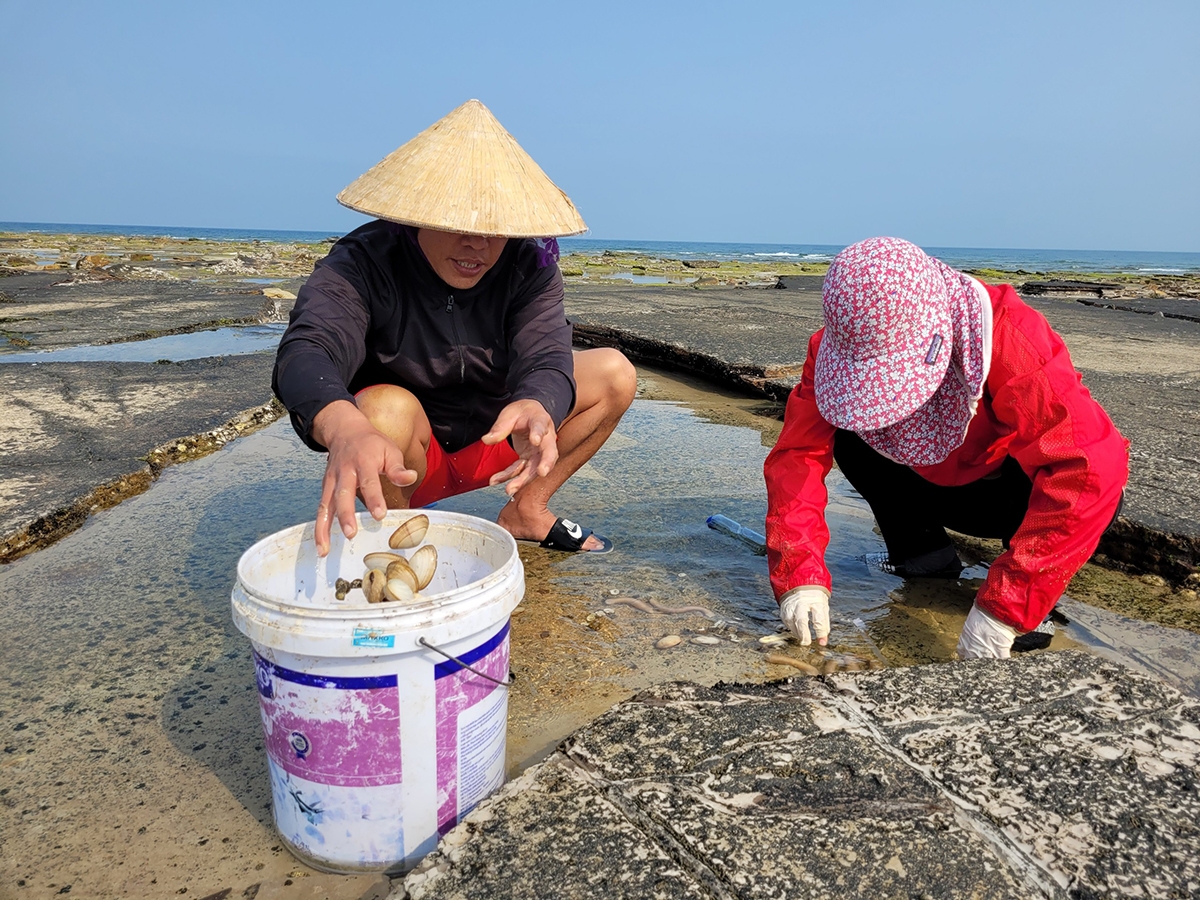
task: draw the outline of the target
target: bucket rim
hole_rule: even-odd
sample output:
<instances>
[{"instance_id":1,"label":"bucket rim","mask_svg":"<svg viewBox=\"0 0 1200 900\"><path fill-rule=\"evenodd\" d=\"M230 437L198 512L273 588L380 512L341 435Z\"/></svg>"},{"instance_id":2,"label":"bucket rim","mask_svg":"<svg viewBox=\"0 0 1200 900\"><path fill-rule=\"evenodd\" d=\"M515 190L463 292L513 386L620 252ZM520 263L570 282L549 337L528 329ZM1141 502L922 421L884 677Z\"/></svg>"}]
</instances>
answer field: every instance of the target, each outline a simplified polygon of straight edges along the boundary
<instances>
[{"instance_id":1,"label":"bucket rim","mask_svg":"<svg viewBox=\"0 0 1200 900\"><path fill-rule=\"evenodd\" d=\"M301 540L312 540L314 522L307 521L279 530L261 538L243 552L237 564L237 588L259 607L292 617L325 620L342 618L359 622L423 619L440 610L476 602L478 595L486 593L509 579L513 570L519 567L523 570L515 540L509 532L493 522L467 514L442 510L389 510L382 520L376 521L368 512L358 512L356 516L361 530L365 526L384 529L397 527L413 515L422 514L429 516L431 524L457 524L485 531L492 537L507 545L508 552L504 563L482 578L464 585L425 596L417 603L348 604L336 607L321 607L299 604L278 598L254 587L246 571L251 559L271 544L285 542L298 532Z\"/></svg>"}]
</instances>

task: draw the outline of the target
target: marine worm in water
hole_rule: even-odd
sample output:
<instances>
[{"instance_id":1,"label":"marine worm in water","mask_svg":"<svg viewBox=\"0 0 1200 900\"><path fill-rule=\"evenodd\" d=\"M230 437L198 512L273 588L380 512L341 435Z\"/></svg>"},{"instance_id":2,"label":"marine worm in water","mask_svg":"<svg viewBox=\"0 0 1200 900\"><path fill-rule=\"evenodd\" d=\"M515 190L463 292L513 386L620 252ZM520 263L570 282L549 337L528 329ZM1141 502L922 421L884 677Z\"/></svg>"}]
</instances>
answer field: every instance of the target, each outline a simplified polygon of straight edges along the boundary
<instances>
[{"instance_id":1,"label":"marine worm in water","mask_svg":"<svg viewBox=\"0 0 1200 900\"><path fill-rule=\"evenodd\" d=\"M616 597L605 600L610 605L628 605L645 612L659 612L669 614L699 613L710 619L716 619L715 614L707 608L697 605L677 607L667 606L655 600L643 600L631 597Z\"/></svg>"},{"instance_id":2,"label":"marine worm in water","mask_svg":"<svg viewBox=\"0 0 1200 900\"><path fill-rule=\"evenodd\" d=\"M645 612L655 612L654 608L645 601L630 597L615 597L605 601L610 605L628 605Z\"/></svg>"},{"instance_id":3,"label":"marine worm in water","mask_svg":"<svg viewBox=\"0 0 1200 900\"><path fill-rule=\"evenodd\" d=\"M820 674L819 670L813 666L792 657L782 654L770 653L766 655L766 662L773 664L786 665L794 667L810 675L816 675Z\"/></svg>"},{"instance_id":4,"label":"marine worm in water","mask_svg":"<svg viewBox=\"0 0 1200 900\"><path fill-rule=\"evenodd\" d=\"M701 614L710 619L715 619L716 617L712 611L704 607L696 605L692 605L679 607L673 607L667 606L655 600L650 600L649 603L656 609L661 612L669 614L681 614L693 612Z\"/></svg>"}]
</instances>

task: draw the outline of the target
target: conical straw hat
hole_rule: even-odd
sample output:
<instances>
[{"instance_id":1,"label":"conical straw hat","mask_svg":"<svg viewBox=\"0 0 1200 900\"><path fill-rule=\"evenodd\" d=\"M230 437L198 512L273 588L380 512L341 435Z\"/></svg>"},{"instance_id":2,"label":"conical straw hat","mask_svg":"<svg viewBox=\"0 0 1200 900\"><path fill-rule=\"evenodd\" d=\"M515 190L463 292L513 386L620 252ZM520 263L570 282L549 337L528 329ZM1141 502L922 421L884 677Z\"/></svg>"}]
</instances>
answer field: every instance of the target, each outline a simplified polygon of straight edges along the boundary
<instances>
[{"instance_id":1,"label":"conical straw hat","mask_svg":"<svg viewBox=\"0 0 1200 900\"><path fill-rule=\"evenodd\" d=\"M469 100L382 160L338 194L337 201L350 208L385 220L450 232L511 237L549 237L579 234L588 228L569 198L553 183L480 101Z\"/></svg>"}]
</instances>

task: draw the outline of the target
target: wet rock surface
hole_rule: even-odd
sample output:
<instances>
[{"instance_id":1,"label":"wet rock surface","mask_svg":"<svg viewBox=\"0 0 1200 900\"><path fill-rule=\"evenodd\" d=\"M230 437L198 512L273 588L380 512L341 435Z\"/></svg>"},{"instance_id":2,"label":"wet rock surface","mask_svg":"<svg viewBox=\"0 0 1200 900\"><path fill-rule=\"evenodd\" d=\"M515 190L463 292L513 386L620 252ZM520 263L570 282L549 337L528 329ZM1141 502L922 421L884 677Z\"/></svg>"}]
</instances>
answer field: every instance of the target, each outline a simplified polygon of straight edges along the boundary
<instances>
[{"instance_id":1,"label":"wet rock surface","mask_svg":"<svg viewBox=\"0 0 1200 900\"><path fill-rule=\"evenodd\" d=\"M0 365L0 415L5 423L0 443L0 563L49 544L78 527L91 514L145 490L165 466L201 456L279 417L282 410L272 403L269 390L272 357L264 353L167 363L68 363Z\"/></svg>"},{"instance_id":2,"label":"wet rock surface","mask_svg":"<svg viewBox=\"0 0 1200 900\"><path fill-rule=\"evenodd\" d=\"M93 282L72 282L59 273L33 273L0 278L0 286L6 298L0 310L0 348L41 350L74 345L120 342L192 331L220 325L257 323L283 320L292 303L265 296L265 286L234 280L153 282L112 278ZM289 294L302 282L294 279L280 283L276 289L290 288Z\"/></svg>"},{"instance_id":3,"label":"wet rock surface","mask_svg":"<svg viewBox=\"0 0 1200 900\"><path fill-rule=\"evenodd\" d=\"M166 465L200 456L280 416L270 392L271 353L159 362L5 363L0 369L0 563L52 543L81 525L91 514L146 489ZM118 278L109 273L94 281L74 280L82 270L23 273L1 278L0 352L45 350L91 344L114 344L226 325L284 320L292 302L264 294L281 290L232 280L156 282ZM300 283L294 279L277 283L294 287Z\"/></svg>"},{"instance_id":4,"label":"wet rock surface","mask_svg":"<svg viewBox=\"0 0 1200 900\"><path fill-rule=\"evenodd\" d=\"M404 881L392 897L431 898L472 896L769 897L1193 897L1200 888L1200 834L1195 762L1200 749L1200 705L1151 678L1094 657L1068 650L1012 660L915 667L752 685L670 683L642 692L569 737L555 754L477 808Z\"/></svg>"}]
</instances>

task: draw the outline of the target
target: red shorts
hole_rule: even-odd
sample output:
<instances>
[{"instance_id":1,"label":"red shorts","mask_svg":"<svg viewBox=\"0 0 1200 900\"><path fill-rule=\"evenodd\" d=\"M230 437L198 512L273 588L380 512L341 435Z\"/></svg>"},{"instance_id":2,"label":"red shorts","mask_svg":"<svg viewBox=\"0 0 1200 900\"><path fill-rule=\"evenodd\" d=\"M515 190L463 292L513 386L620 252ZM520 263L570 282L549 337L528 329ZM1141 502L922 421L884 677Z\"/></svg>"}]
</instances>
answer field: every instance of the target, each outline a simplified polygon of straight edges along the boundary
<instances>
[{"instance_id":1,"label":"red shorts","mask_svg":"<svg viewBox=\"0 0 1200 900\"><path fill-rule=\"evenodd\" d=\"M436 437L432 437L426 455L427 469L425 478L409 500L410 508L417 508L441 499L488 486L489 478L516 462L519 456L506 440L491 446L478 441L452 454L447 454L437 441ZM370 387L361 389L355 394L356 398Z\"/></svg>"},{"instance_id":2,"label":"red shorts","mask_svg":"<svg viewBox=\"0 0 1200 900\"><path fill-rule=\"evenodd\" d=\"M427 469L425 477L409 501L411 509L424 506L436 500L467 492L487 486L491 476L503 470L518 460L519 456L506 440L494 445L486 445L480 440L451 454L447 454L436 439L432 438L426 454Z\"/></svg>"}]
</instances>

